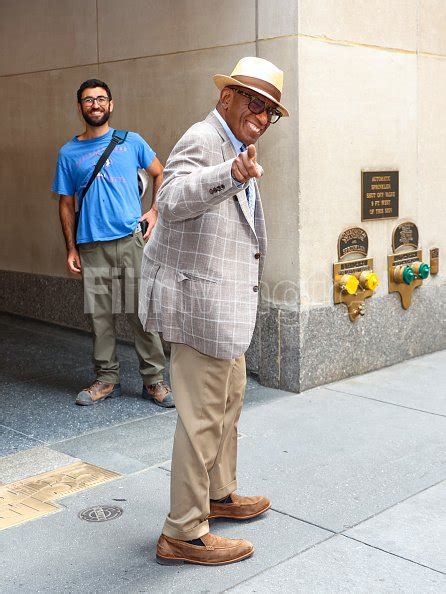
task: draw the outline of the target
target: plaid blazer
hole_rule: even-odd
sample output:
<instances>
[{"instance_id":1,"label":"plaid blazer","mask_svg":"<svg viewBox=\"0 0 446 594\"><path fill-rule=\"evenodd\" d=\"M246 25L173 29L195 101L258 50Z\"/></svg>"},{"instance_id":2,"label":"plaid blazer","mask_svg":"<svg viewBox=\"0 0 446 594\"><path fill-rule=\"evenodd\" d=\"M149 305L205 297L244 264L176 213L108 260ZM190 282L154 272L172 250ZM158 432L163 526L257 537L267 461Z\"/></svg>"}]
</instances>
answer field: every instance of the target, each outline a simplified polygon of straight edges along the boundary
<instances>
[{"instance_id":1,"label":"plaid blazer","mask_svg":"<svg viewBox=\"0 0 446 594\"><path fill-rule=\"evenodd\" d=\"M167 160L163 182L157 197L159 216L151 237L145 247L142 265L139 304L139 313L144 329L162 332L166 341L186 344L205 354L218 358L229 359L242 355L250 344L256 320L260 281L266 250L266 230L258 186L254 182L256 197L254 221L249 209L245 191L247 184L237 188L231 174L231 165L236 156L233 146L217 118L211 112L205 120L192 126L177 143Z\"/></svg>"}]
</instances>

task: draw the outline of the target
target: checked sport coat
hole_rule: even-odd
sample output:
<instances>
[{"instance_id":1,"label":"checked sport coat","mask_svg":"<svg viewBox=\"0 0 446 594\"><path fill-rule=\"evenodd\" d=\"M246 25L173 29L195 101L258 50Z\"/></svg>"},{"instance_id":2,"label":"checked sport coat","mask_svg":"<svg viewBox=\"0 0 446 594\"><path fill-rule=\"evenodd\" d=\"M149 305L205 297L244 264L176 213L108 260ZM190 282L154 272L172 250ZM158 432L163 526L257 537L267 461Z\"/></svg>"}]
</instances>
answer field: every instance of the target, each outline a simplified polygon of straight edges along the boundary
<instances>
[{"instance_id":1,"label":"checked sport coat","mask_svg":"<svg viewBox=\"0 0 446 594\"><path fill-rule=\"evenodd\" d=\"M177 143L167 160L163 183L157 195L159 216L151 237L145 247L142 266L139 305L139 313L144 329L162 332L166 341L186 344L207 355L223 359L231 359L241 356L249 346L255 325L260 283L266 249L266 231L259 191L254 179L255 209L254 220L250 212L245 190L248 184L238 188L231 175L231 167L236 154L232 144L215 115L210 113L204 121L194 124Z\"/></svg>"}]
</instances>

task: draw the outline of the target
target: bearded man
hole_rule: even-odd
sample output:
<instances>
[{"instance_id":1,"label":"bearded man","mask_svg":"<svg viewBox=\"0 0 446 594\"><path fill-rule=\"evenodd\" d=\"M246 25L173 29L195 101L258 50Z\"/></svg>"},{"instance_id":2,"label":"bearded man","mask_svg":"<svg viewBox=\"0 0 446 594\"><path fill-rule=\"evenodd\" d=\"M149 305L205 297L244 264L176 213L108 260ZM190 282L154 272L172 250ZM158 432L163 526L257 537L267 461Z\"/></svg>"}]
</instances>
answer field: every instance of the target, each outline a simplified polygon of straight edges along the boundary
<instances>
[{"instance_id":1,"label":"bearded man","mask_svg":"<svg viewBox=\"0 0 446 594\"><path fill-rule=\"evenodd\" d=\"M90 79L81 84L77 92L78 110L85 123L85 132L70 139L60 150L52 190L60 195L59 212L67 250L67 264L70 272L83 277L84 291L84 310L91 320L93 331L93 357L95 380L77 394L76 405L93 405L110 398L121 396L120 368L116 353L114 315L124 310L134 331L136 349L142 381L142 396L163 407L173 407L174 403L170 388L163 380L165 358L158 332L144 332L137 313L138 288L144 241L149 238L157 220L156 194L163 180L163 167L152 149L138 133L130 132L120 135L109 126L109 119L114 107L111 91L105 82L95 79ZM137 174L138 168L145 169L153 181L152 208L142 216ZM94 170L106 149L113 147L99 171ZM76 197L78 202L78 223L76 232L75 217ZM142 222L147 223L147 232L142 233Z\"/></svg>"}]
</instances>

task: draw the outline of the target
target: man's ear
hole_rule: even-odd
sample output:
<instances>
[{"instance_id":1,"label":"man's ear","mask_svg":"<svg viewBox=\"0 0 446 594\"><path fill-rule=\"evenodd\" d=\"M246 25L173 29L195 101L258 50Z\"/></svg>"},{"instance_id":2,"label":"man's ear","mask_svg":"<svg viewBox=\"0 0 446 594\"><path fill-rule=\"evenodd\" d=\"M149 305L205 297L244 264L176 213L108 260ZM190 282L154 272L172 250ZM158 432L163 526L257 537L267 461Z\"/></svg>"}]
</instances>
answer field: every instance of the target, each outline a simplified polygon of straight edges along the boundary
<instances>
[{"instance_id":1,"label":"man's ear","mask_svg":"<svg viewBox=\"0 0 446 594\"><path fill-rule=\"evenodd\" d=\"M226 87L222 89L220 96L220 103L224 109L228 109L229 108L233 93L232 94L232 90L227 87Z\"/></svg>"},{"instance_id":2,"label":"man's ear","mask_svg":"<svg viewBox=\"0 0 446 594\"><path fill-rule=\"evenodd\" d=\"M112 112L114 107L114 105L113 100L110 100L109 105L109 111Z\"/></svg>"}]
</instances>

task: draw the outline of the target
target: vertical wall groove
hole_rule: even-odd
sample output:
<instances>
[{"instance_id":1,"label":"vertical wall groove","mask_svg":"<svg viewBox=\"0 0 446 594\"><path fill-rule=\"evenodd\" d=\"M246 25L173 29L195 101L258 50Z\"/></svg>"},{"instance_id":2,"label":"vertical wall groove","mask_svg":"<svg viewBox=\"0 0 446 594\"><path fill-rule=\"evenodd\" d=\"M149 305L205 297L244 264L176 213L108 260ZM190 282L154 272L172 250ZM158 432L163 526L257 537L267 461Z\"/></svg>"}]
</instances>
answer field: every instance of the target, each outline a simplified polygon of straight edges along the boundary
<instances>
[{"instance_id":1,"label":"vertical wall groove","mask_svg":"<svg viewBox=\"0 0 446 594\"><path fill-rule=\"evenodd\" d=\"M258 0L255 0L255 37L256 57L260 56L259 55L259 11Z\"/></svg>"},{"instance_id":2,"label":"vertical wall groove","mask_svg":"<svg viewBox=\"0 0 446 594\"><path fill-rule=\"evenodd\" d=\"M97 69L99 73L99 64L100 60L99 47L99 14L98 1L100 0L96 0L96 26L97 46L97 62L98 67Z\"/></svg>"}]
</instances>

